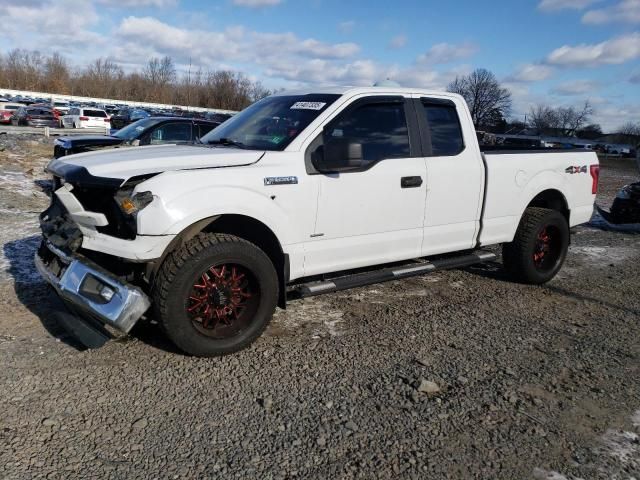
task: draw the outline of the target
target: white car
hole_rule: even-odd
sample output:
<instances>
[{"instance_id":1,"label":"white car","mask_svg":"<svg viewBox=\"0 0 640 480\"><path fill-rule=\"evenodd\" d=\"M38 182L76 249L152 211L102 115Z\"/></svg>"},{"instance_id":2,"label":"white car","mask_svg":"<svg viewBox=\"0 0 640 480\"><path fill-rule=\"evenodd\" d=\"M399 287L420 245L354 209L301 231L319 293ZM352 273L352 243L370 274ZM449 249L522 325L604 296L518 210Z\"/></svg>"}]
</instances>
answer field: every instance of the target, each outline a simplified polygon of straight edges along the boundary
<instances>
[{"instance_id":1,"label":"white car","mask_svg":"<svg viewBox=\"0 0 640 480\"><path fill-rule=\"evenodd\" d=\"M105 110L94 108L72 107L67 114L62 117L62 126L65 128L110 128L110 117Z\"/></svg>"},{"instance_id":2,"label":"white car","mask_svg":"<svg viewBox=\"0 0 640 480\"><path fill-rule=\"evenodd\" d=\"M53 160L46 169L54 175L52 205L40 216L44 242L35 259L38 269L74 311L71 329L93 346L107 340L103 324L128 332L151 305L154 318L177 347L191 354L205 356L228 354L247 346L265 330L277 305L285 308L287 299L315 295L497 259L495 252L484 247L502 244L504 267L516 281L533 284L548 282L558 273L568 253L570 228L590 220L598 186L599 166L596 153L583 150L481 151L468 107L461 96L449 93L386 86L367 88L342 88L281 93L262 99L211 131L197 145L161 145L77 154Z\"/></svg>"},{"instance_id":3,"label":"white car","mask_svg":"<svg viewBox=\"0 0 640 480\"><path fill-rule=\"evenodd\" d=\"M51 103L52 108L56 110L61 114L63 115L69 112L70 108L70 104L68 101L64 100L56 99L58 100L53 100Z\"/></svg>"}]
</instances>

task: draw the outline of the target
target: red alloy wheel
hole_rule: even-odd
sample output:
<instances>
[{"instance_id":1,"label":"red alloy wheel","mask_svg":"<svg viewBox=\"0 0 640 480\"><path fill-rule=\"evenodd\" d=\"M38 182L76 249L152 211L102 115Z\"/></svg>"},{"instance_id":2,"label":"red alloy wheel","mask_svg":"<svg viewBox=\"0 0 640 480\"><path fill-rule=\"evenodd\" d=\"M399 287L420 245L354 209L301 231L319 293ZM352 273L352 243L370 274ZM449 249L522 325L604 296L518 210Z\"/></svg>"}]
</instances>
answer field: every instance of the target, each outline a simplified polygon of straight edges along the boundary
<instances>
[{"instance_id":1,"label":"red alloy wheel","mask_svg":"<svg viewBox=\"0 0 640 480\"><path fill-rule=\"evenodd\" d=\"M194 282L190 293L185 305L186 312L195 328L201 333L207 336L220 339L232 337L240 332L249 325L258 307L260 296L260 292L256 279L248 268L230 262L212 266L202 273Z\"/></svg>"},{"instance_id":2,"label":"red alloy wheel","mask_svg":"<svg viewBox=\"0 0 640 480\"><path fill-rule=\"evenodd\" d=\"M539 233L534 247L533 260L535 267L540 271L547 271L555 267L560 255L561 245L561 238L560 233L555 226L545 226Z\"/></svg>"}]
</instances>

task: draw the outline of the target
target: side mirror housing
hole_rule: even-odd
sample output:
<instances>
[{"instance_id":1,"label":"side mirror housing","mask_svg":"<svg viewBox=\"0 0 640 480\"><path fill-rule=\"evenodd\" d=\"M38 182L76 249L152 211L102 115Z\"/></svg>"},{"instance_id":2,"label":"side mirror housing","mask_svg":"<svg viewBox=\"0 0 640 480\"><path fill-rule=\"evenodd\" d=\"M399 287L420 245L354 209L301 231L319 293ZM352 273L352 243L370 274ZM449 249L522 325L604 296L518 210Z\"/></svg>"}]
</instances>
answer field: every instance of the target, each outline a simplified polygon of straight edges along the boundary
<instances>
[{"instance_id":1,"label":"side mirror housing","mask_svg":"<svg viewBox=\"0 0 640 480\"><path fill-rule=\"evenodd\" d=\"M364 163L362 149L362 144L345 138L325 137L324 145L318 147L313 153L311 157L311 161L313 165L319 172L326 173L354 170L362 167Z\"/></svg>"}]
</instances>

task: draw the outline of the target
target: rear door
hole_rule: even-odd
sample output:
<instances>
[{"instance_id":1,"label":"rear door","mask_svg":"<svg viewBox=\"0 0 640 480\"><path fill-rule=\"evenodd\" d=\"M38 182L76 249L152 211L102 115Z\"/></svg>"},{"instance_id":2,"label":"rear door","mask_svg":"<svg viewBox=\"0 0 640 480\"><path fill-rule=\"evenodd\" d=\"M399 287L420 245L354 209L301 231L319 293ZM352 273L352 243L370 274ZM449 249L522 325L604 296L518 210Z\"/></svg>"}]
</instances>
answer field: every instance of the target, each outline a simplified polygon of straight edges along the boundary
<instances>
[{"instance_id":1,"label":"rear door","mask_svg":"<svg viewBox=\"0 0 640 480\"><path fill-rule=\"evenodd\" d=\"M424 237L422 252L423 256L473 248L479 227L485 172L474 129L462 127L465 125L473 125L464 105L457 99L417 97L415 103L425 156L427 193L424 220Z\"/></svg>"},{"instance_id":2,"label":"rear door","mask_svg":"<svg viewBox=\"0 0 640 480\"><path fill-rule=\"evenodd\" d=\"M310 145L309 150L314 151L337 139L351 145L361 146L363 165L352 169L348 158L344 158L344 166L336 168L334 173L318 173L319 193L315 231L305 248L305 274L310 275L419 257L422 243L426 188L424 181L426 173L425 164L420 149L411 101L400 96L388 97L367 97L357 100L340 112L324 129L323 133Z\"/></svg>"}]
</instances>

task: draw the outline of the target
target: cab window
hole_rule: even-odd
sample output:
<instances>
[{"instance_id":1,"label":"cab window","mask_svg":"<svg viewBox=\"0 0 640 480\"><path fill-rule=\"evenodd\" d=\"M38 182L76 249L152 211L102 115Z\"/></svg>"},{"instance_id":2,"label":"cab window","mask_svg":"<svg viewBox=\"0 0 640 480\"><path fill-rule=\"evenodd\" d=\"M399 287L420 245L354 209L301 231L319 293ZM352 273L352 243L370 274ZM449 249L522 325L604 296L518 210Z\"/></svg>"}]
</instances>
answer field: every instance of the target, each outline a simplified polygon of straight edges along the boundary
<instances>
[{"instance_id":1,"label":"cab window","mask_svg":"<svg viewBox=\"0 0 640 480\"><path fill-rule=\"evenodd\" d=\"M191 123L187 122L182 122L180 123L167 123L158 127L151 132L150 140L150 144L179 143L186 143L191 142Z\"/></svg>"},{"instance_id":2,"label":"cab window","mask_svg":"<svg viewBox=\"0 0 640 480\"><path fill-rule=\"evenodd\" d=\"M431 103L423 103L424 113L426 117L431 139L432 156L455 156L464 150L464 144L462 132L458 116L455 105Z\"/></svg>"},{"instance_id":3,"label":"cab window","mask_svg":"<svg viewBox=\"0 0 640 480\"><path fill-rule=\"evenodd\" d=\"M384 159L397 158L406 158L410 156L410 145L406 118L403 104L399 102L391 102L389 103L368 103L356 108L341 115L330 126L326 133L325 142L339 141L351 145L361 145L362 160L366 162L373 162Z\"/></svg>"}]
</instances>

